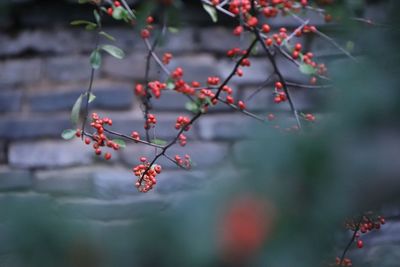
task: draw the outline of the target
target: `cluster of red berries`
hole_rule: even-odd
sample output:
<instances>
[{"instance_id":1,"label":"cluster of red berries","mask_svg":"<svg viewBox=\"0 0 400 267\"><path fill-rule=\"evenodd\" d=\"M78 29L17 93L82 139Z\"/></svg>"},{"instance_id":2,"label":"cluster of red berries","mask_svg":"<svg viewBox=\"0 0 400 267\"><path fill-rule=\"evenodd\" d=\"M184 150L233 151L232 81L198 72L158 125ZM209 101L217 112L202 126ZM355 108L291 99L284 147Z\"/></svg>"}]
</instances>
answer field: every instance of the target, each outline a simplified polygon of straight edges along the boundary
<instances>
[{"instance_id":1,"label":"cluster of red berries","mask_svg":"<svg viewBox=\"0 0 400 267\"><path fill-rule=\"evenodd\" d=\"M364 246L363 242L360 238L361 234L364 234L374 230L379 230L381 227L381 225L385 224L385 219L381 216L375 217L377 218L367 216L363 216L362 221L360 225L358 230L355 235L355 241L358 248L362 248ZM347 225L348 228L356 230L354 228L355 226L353 222Z\"/></svg>"},{"instance_id":2,"label":"cluster of red berries","mask_svg":"<svg viewBox=\"0 0 400 267\"><path fill-rule=\"evenodd\" d=\"M282 82L276 82L275 85L275 89L274 94L275 92L274 102L278 104L279 103L283 102L287 100L287 96L285 92L283 90L282 92L283 86Z\"/></svg>"},{"instance_id":3,"label":"cluster of red berries","mask_svg":"<svg viewBox=\"0 0 400 267\"><path fill-rule=\"evenodd\" d=\"M365 234L371 231L376 230L380 230L381 226L385 224L385 220L383 216L379 216L375 217L372 212L370 212L362 217L361 221L357 221L353 219L345 223L345 227L350 230L355 231L354 240L356 244L357 248L364 248L364 242L360 238L361 234ZM338 256L336 259L336 266L352 266L352 261L348 258L344 258L342 262Z\"/></svg>"},{"instance_id":4,"label":"cluster of red berries","mask_svg":"<svg viewBox=\"0 0 400 267\"><path fill-rule=\"evenodd\" d=\"M236 48L231 49L227 51L227 56L229 57L233 57L246 54L247 52L247 50L241 50L241 49L236 47Z\"/></svg>"},{"instance_id":5,"label":"cluster of red berries","mask_svg":"<svg viewBox=\"0 0 400 267\"><path fill-rule=\"evenodd\" d=\"M151 31L154 28L152 24L154 22L154 18L150 16L149 15L146 19L146 24L145 28L141 30L141 37L144 39L146 39L150 37Z\"/></svg>"},{"instance_id":6,"label":"cluster of red berries","mask_svg":"<svg viewBox=\"0 0 400 267\"><path fill-rule=\"evenodd\" d=\"M296 44L292 53L292 58L294 59L298 59L301 52L302 46L300 43L296 43Z\"/></svg>"},{"instance_id":7,"label":"cluster of red berries","mask_svg":"<svg viewBox=\"0 0 400 267\"><path fill-rule=\"evenodd\" d=\"M164 53L163 56L162 61L164 65L168 65L170 62L173 56L171 53Z\"/></svg>"},{"instance_id":8,"label":"cluster of red berries","mask_svg":"<svg viewBox=\"0 0 400 267\"><path fill-rule=\"evenodd\" d=\"M145 129L149 129L153 127L154 127L157 122L156 116L153 114L148 114L147 117L147 119L144 126Z\"/></svg>"},{"instance_id":9,"label":"cluster of red berries","mask_svg":"<svg viewBox=\"0 0 400 267\"><path fill-rule=\"evenodd\" d=\"M141 157L140 160L141 163L134 167L132 170L138 179L135 185L141 193L142 192L147 192L152 189L155 184L157 183L156 176L161 173L162 169L160 165L155 165L151 166L146 157Z\"/></svg>"},{"instance_id":10,"label":"cluster of red berries","mask_svg":"<svg viewBox=\"0 0 400 267\"><path fill-rule=\"evenodd\" d=\"M182 128L186 131L190 130L190 118L185 116L179 116L176 121L175 128L176 129L178 130Z\"/></svg>"},{"instance_id":11,"label":"cluster of red berries","mask_svg":"<svg viewBox=\"0 0 400 267\"><path fill-rule=\"evenodd\" d=\"M187 142L187 138L184 134L180 134L178 138L179 142L179 143L181 146L185 146Z\"/></svg>"},{"instance_id":12,"label":"cluster of red berries","mask_svg":"<svg viewBox=\"0 0 400 267\"><path fill-rule=\"evenodd\" d=\"M308 113L303 115L304 119L308 121L313 122L316 120L315 115L311 114L312 113Z\"/></svg>"},{"instance_id":13,"label":"cluster of red berries","mask_svg":"<svg viewBox=\"0 0 400 267\"><path fill-rule=\"evenodd\" d=\"M183 69L180 67L178 67L172 72L171 77L174 81L174 90L181 93L188 95L194 95L195 93L195 88L199 87L200 85L200 83L196 81L192 81L192 82L193 83L189 84L182 79L183 77Z\"/></svg>"},{"instance_id":14,"label":"cluster of red berries","mask_svg":"<svg viewBox=\"0 0 400 267\"><path fill-rule=\"evenodd\" d=\"M104 133L104 125L108 125L111 126L112 124L112 120L106 117L104 118L100 118L97 113L93 113L92 116L92 122L89 124L97 131L90 137L86 137L84 140L85 144L89 145L92 141L93 140L94 141L93 146L94 151L96 155L101 155L102 151L101 147L107 147L111 148L115 150L117 150L121 147L119 145L108 138ZM112 156L110 152L106 152L103 157L107 160L111 159ZM79 128L76 133L76 137L81 137L82 133L82 132Z\"/></svg>"},{"instance_id":15,"label":"cluster of red berries","mask_svg":"<svg viewBox=\"0 0 400 267\"><path fill-rule=\"evenodd\" d=\"M120 7L121 5L120 1L114 1L112 7L109 7L107 10L107 14L111 16L113 15L114 9L115 8Z\"/></svg>"},{"instance_id":16,"label":"cluster of red berries","mask_svg":"<svg viewBox=\"0 0 400 267\"><path fill-rule=\"evenodd\" d=\"M181 156L177 155L175 155L174 159L177 165L178 165L187 169L190 169L192 165L192 162L190 157L187 153L183 158Z\"/></svg>"},{"instance_id":17,"label":"cluster of red berries","mask_svg":"<svg viewBox=\"0 0 400 267\"><path fill-rule=\"evenodd\" d=\"M211 76L213 77L208 77L207 80L207 84L210 85L216 86L217 85L220 83L220 78L215 76Z\"/></svg>"},{"instance_id":18,"label":"cluster of red berries","mask_svg":"<svg viewBox=\"0 0 400 267\"><path fill-rule=\"evenodd\" d=\"M159 81L153 81L148 83L148 86L152 92L153 96L158 99L161 95L161 91L165 89L167 87L166 83L163 83Z\"/></svg>"},{"instance_id":19,"label":"cluster of red berries","mask_svg":"<svg viewBox=\"0 0 400 267\"><path fill-rule=\"evenodd\" d=\"M335 265L340 266L347 266L345 267L353 266L352 263L352 261L348 258L344 258L341 264L341 259L338 257L336 257L336 260Z\"/></svg>"},{"instance_id":20,"label":"cluster of red berries","mask_svg":"<svg viewBox=\"0 0 400 267\"><path fill-rule=\"evenodd\" d=\"M139 141L140 140L140 136L138 132L134 131L131 133L131 137L134 139Z\"/></svg>"},{"instance_id":21,"label":"cluster of red berries","mask_svg":"<svg viewBox=\"0 0 400 267\"><path fill-rule=\"evenodd\" d=\"M238 15L242 12L245 13L250 11L251 9L251 2L248 0L232 0L229 5L229 11L236 15Z\"/></svg>"}]
</instances>

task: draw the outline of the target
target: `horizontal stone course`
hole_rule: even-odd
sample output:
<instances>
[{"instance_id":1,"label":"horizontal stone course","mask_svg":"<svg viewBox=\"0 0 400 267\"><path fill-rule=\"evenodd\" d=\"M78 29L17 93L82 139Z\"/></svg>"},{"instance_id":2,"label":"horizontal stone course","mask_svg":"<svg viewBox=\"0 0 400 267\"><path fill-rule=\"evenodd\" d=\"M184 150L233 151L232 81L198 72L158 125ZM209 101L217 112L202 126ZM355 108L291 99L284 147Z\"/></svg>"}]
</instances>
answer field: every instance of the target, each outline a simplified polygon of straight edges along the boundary
<instances>
[{"instance_id":1,"label":"horizontal stone course","mask_svg":"<svg viewBox=\"0 0 400 267\"><path fill-rule=\"evenodd\" d=\"M84 92L75 90L73 91L59 91L32 93L28 100L32 111L48 112L52 111L71 110L73 105L79 96ZM91 104L91 108L108 109L127 109L131 107L134 99L133 93L131 88L118 86L110 86L110 88L94 88L93 94L97 97Z\"/></svg>"},{"instance_id":2,"label":"horizontal stone course","mask_svg":"<svg viewBox=\"0 0 400 267\"><path fill-rule=\"evenodd\" d=\"M83 144L80 140L68 141L48 141L45 140L41 141L30 141L11 143L9 149L8 160L10 165L17 168L54 168L90 164L93 160L93 152L91 148Z\"/></svg>"},{"instance_id":3,"label":"horizontal stone course","mask_svg":"<svg viewBox=\"0 0 400 267\"><path fill-rule=\"evenodd\" d=\"M42 59L12 59L10 60L6 60L0 61L0 89L23 84L29 84L37 82L40 80L42 73Z\"/></svg>"},{"instance_id":4,"label":"horizontal stone course","mask_svg":"<svg viewBox=\"0 0 400 267\"><path fill-rule=\"evenodd\" d=\"M53 116L48 115L44 116L20 117L4 117L0 118L0 139L16 140L37 138L54 137L59 138L63 130L71 127L68 115L60 116Z\"/></svg>"},{"instance_id":5,"label":"horizontal stone course","mask_svg":"<svg viewBox=\"0 0 400 267\"><path fill-rule=\"evenodd\" d=\"M22 93L23 92L17 91L1 91L0 89L0 112L16 112L20 110L21 109Z\"/></svg>"},{"instance_id":6,"label":"horizontal stone course","mask_svg":"<svg viewBox=\"0 0 400 267\"><path fill-rule=\"evenodd\" d=\"M80 81L89 80L91 69L89 58L88 54L87 56L67 56L50 58L46 61L46 65L45 70L47 77L51 80L58 82L76 81ZM94 74L97 76L97 72Z\"/></svg>"}]
</instances>

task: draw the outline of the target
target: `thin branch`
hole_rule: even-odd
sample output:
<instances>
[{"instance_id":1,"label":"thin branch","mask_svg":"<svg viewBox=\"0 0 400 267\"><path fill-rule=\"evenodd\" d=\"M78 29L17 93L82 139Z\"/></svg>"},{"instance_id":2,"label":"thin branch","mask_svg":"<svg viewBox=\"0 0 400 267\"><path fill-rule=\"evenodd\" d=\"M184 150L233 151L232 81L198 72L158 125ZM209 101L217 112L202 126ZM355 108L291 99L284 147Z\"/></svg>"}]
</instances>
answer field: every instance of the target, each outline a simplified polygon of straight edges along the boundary
<instances>
[{"instance_id":1,"label":"thin branch","mask_svg":"<svg viewBox=\"0 0 400 267\"><path fill-rule=\"evenodd\" d=\"M268 85L270 81L274 74L273 72L272 74L270 74L268 78L253 92L248 96L246 97L245 101L248 101L249 100L261 91L264 87Z\"/></svg>"},{"instance_id":2,"label":"thin branch","mask_svg":"<svg viewBox=\"0 0 400 267\"><path fill-rule=\"evenodd\" d=\"M237 105L231 104L227 102L227 101L220 98L218 98L219 101L225 104L233 109L242 113L248 116L261 122L266 122L266 119L253 113L249 111L240 109Z\"/></svg>"},{"instance_id":3,"label":"thin branch","mask_svg":"<svg viewBox=\"0 0 400 267\"><path fill-rule=\"evenodd\" d=\"M354 232L351 239L350 240L347 245L341 256L339 265L341 265L343 262L346 255L346 254L350 248L354 241L356 237L357 233L360 228L360 227L362 220L363 216L361 216L359 221L356 225L356 229L355 227Z\"/></svg>"},{"instance_id":4,"label":"thin branch","mask_svg":"<svg viewBox=\"0 0 400 267\"><path fill-rule=\"evenodd\" d=\"M115 131L114 131L104 128L104 131L110 134L123 138L130 140L136 143L140 143L143 144L157 148L163 149L164 147L164 146L149 142L144 140L132 138L133 137L123 134L119 133Z\"/></svg>"},{"instance_id":5,"label":"thin branch","mask_svg":"<svg viewBox=\"0 0 400 267\"><path fill-rule=\"evenodd\" d=\"M270 51L264 42L257 28L252 32L254 32L257 38L261 44L267 55L272 65L274 70L283 86L283 89L286 95L292 112L296 120L298 126L300 130L301 128L301 123L299 118L297 109L295 107L288 89L287 86L286 82L278 67L275 59Z\"/></svg>"},{"instance_id":6,"label":"thin branch","mask_svg":"<svg viewBox=\"0 0 400 267\"><path fill-rule=\"evenodd\" d=\"M334 86L329 84L325 85L317 85L303 84L292 82L287 81L286 84L289 86L301 88L318 89L327 88L331 88Z\"/></svg>"},{"instance_id":7,"label":"thin branch","mask_svg":"<svg viewBox=\"0 0 400 267\"><path fill-rule=\"evenodd\" d=\"M344 48L337 43L334 39L318 30L317 28L315 32L316 33L323 38L329 42L339 50L341 51L347 56L353 60L353 61L358 62L358 60L353 56ZM300 22L304 23L304 20L295 14L291 12L290 11L290 15L295 19Z\"/></svg>"}]
</instances>

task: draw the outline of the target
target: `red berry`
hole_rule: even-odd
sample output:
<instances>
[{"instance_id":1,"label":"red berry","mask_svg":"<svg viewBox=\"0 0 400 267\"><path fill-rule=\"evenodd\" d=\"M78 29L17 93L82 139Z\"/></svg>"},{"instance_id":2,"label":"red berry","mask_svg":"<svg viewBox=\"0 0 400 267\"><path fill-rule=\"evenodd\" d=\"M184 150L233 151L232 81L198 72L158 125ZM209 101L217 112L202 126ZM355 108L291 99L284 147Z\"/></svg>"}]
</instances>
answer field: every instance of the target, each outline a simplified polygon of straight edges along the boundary
<instances>
[{"instance_id":1,"label":"red berry","mask_svg":"<svg viewBox=\"0 0 400 267\"><path fill-rule=\"evenodd\" d=\"M147 39L150 35L150 31L146 29L143 29L141 32L141 36L143 39Z\"/></svg>"},{"instance_id":2,"label":"red berry","mask_svg":"<svg viewBox=\"0 0 400 267\"><path fill-rule=\"evenodd\" d=\"M226 98L227 103L232 104L234 103L234 100L232 96L230 95L229 94Z\"/></svg>"},{"instance_id":3,"label":"red berry","mask_svg":"<svg viewBox=\"0 0 400 267\"><path fill-rule=\"evenodd\" d=\"M106 152L104 156L105 160L110 160L112 156L111 153L107 152L107 154Z\"/></svg>"},{"instance_id":4,"label":"red berry","mask_svg":"<svg viewBox=\"0 0 400 267\"><path fill-rule=\"evenodd\" d=\"M154 18L152 16L148 16L146 20L147 23L150 24L154 22Z\"/></svg>"},{"instance_id":5,"label":"red berry","mask_svg":"<svg viewBox=\"0 0 400 267\"><path fill-rule=\"evenodd\" d=\"M239 102L238 100L238 106L241 110L246 109L246 106L244 102L240 100Z\"/></svg>"},{"instance_id":6,"label":"red berry","mask_svg":"<svg viewBox=\"0 0 400 267\"><path fill-rule=\"evenodd\" d=\"M358 240L357 242L357 246L358 248L362 248L363 246L363 241L362 240Z\"/></svg>"},{"instance_id":7,"label":"red berry","mask_svg":"<svg viewBox=\"0 0 400 267\"><path fill-rule=\"evenodd\" d=\"M247 24L251 27L253 27L257 26L258 23L258 19L255 17L251 17L247 20Z\"/></svg>"},{"instance_id":8,"label":"red berry","mask_svg":"<svg viewBox=\"0 0 400 267\"><path fill-rule=\"evenodd\" d=\"M113 15L113 8L111 7L110 6L107 10L107 14L111 16Z\"/></svg>"},{"instance_id":9,"label":"red berry","mask_svg":"<svg viewBox=\"0 0 400 267\"><path fill-rule=\"evenodd\" d=\"M283 88L283 84L280 82L276 82L275 84L275 88L279 90Z\"/></svg>"},{"instance_id":10,"label":"red berry","mask_svg":"<svg viewBox=\"0 0 400 267\"><path fill-rule=\"evenodd\" d=\"M265 33L269 33L270 31L270 26L267 24L263 24L262 27L262 31Z\"/></svg>"},{"instance_id":11,"label":"red berry","mask_svg":"<svg viewBox=\"0 0 400 267\"><path fill-rule=\"evenodd\" d=\"M237 36L241 35L241 34L243 31L243 27L242 26L238 26L234 29L233 34Z\"/></svg>"}]
</instances>

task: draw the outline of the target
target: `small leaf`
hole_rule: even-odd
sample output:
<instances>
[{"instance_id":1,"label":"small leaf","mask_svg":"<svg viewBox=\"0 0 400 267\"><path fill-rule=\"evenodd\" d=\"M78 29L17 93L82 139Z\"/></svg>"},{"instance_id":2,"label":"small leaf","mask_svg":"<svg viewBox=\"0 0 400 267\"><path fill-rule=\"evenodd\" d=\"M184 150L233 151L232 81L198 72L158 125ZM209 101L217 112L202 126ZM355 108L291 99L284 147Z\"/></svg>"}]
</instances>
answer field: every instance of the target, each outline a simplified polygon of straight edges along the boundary
<instances>
[{"instance_id":1,"label":"small leaf","mask_svg":"<svg viewBox=\"0 0 400 267\"><path fill-rule=\"evenodd\" d=\"M70 25L74 26L85 25L91 25L96 26L96 24L92 22L84 20L75 20L71 22L70 21Z\"/></svg>"},{"instance_id":2,"label":"small leaf","mask_svg":"<svg viewBox=\"0 0 400 267\"><path fill-rule=\"evenodd\" d=\"M120 139L113 139L112 142L118 145L119 145L120 148L125 148L126 146L126 144L124 140Z\"/></svg>"},{"instance_id":3,"label":"small leaf","mask_svg":"<svg viewBox=\"0 0 400 267\"><path fill-rule=\"evenodd\" d=\"M89 96L89 100L88 101L89 103L93 102L96 98L96 96L92 93L90 93Z\"/></svg>"},{"instance_id":4,"label":"small leaf","mask_svg":"<svg viewBox=\"0 0 400 267\"><path fill-rule=\"evenodd\" d=\"M179 31L179 29L175 27L168 27L169 32L174 33L178 33Z\"/></svg>"},{"instance_id":5,"label":"small leaf","mask_svg":"<svg viewBox=\"0 0 400 267\"><path fill-rule=\"evenodd\" d=\"M199 107L196 103L192 102L188 102L185 104L185 108L190 111L194 113L197 113L199 111Z\"/></svg>"},{"instance_id":6,"label":"small leaf","mask_svg":"<svg viewBox=\"0 0 400 267\"><path fill-rule=\"evenodd\" d=\"M72 139L73 138L74 138L77 131L73 129L67 129L63 131L61 135L63 139L68 140Z\"/></svg>"},{"instance_id":7,"label":"small leaf","mask_svg":"<svg viewBox=\"0 0 400 267\"><path fill-rule=\"evenodd\" d=\"M353 52L354 50L355 45L353 41L347 41L346 44L346 50L349 52Z\"/></svg>"},{"instance_id":8,"label":"small leaf","mask_svg":"<svg viewBox=\"0 0 400 267\"><path fill-rule=\"evenodd\" d=\"M99 69L101 65L101 55L97 48L96 50L95 50L92 52L90 57L90 61L92 68L97 69Z\"/></svg>"},{"instance_id":9,"label":"small leaf","mask_svg":"<svg viewBox=\"0 0 400 267\"><path fill-rule=\"evenodd\" d=\"M307 64L301 64L299 67L300 72L303 72L301 73L309 75L311 74L315 74L316 72L315 67L314 69L311 65Z\"/></svg>"},{"instance_id":10,"label":"small leaf","mask_svg":"<svg viewBox=\"0 0 400 267\"><path fill-rule=\"evenodd\" d=\"M115 41L115 38L111 35L103 31L101 31L98 33L111 41Z\"/></svg>"},{"instance_id":11,"label":"small leaf","mask_svg":"<svg viewBox=\"0 0 400 267\"><path fill-rule=\"evenodd\" d=\"M170 78L167 82L167 87L170 91L171 90L175 89L175 84L173 80L171 79Z\"/></svg>"},{"instance_id":12,"label":"small leaf","mask_svg":"<svg viewBox=\"0 0 400 267\"><path fill-rule=\"evenodd\" d=\"M97 24L88 24L85 28L85 29L91 31L89 30L93 30L97 28L98 27Z\"/></svg>"},{"instance_id":13,"label":"small leaf","mask_svg":"<svg viewBox=\"0 0 400 267\"><path fill-rule=\"evenodd\" d=\"M218 17L216 8L212 6L205 4L203 4L203 7L205 11L209 14L213 22L216 23L218 21Z\"/></svg>"},{"instance_id":14,"label":"small leaf","mask_svg":"<svg viewBox=\"0 0 400 267\"><path fill-rule=\"evenodd\" d=\"M113 12L112 17L117 20L121 20L127 17L127 12L123 7L119 6L119 7L114 8Z\"/></svg>"},{"instance_id":15,"label":"small leaf","mask_svg":"<svg viewBox=\"0 0 400 267\"><path fill-rule=\"evenodd\" d=\"M79 119L80 110L82 103L83 94L81 94L73 106L71 113L71 121L74 125L78 123Z\"/></svg>"},{"instance_id":16,"label":"small leaf","mask_svg":"<svg viewBox=\"0 0 400 267\"><path fill-rule=\"evenodd\" d=\"M151 143L158 145L162 145L160 146L165 145L167 144L167 141L160 139L154 139L150 141L152 142Z\"/></svg>"},{"instance_id":17,"label":"small leaf","mask_svg":"<svg viewBox=\"0 0 400 267\"><path fill-rule=\"evenodd\" d=\"M101 18L97 10L94 10L93 12L95 19L97 23L97 25L100 25L101 23Z\"/></svg>"},{"instance_id":18,"label":"small leaf","mask_svg":"<svg viewBox=\"0 0 400 267\"><path fill-rule=\"evenodd\" d=\"M111 45L105 45L101 46L101 49L105 51L114 57L119 59L123 59L125 57L125 53L119 48L115 46Z\"/></svg>"},{"instance_id":19,"label":"small leaf","mask_svg":"<svg viewBox=\"0 0 400 267\"><path fill-rule=\"evenodd\" d=\"M214 104L210 101L212 100L208 97L207 96L204 100L208 105L212 106Z\"/></svg>"}]
</instances>

